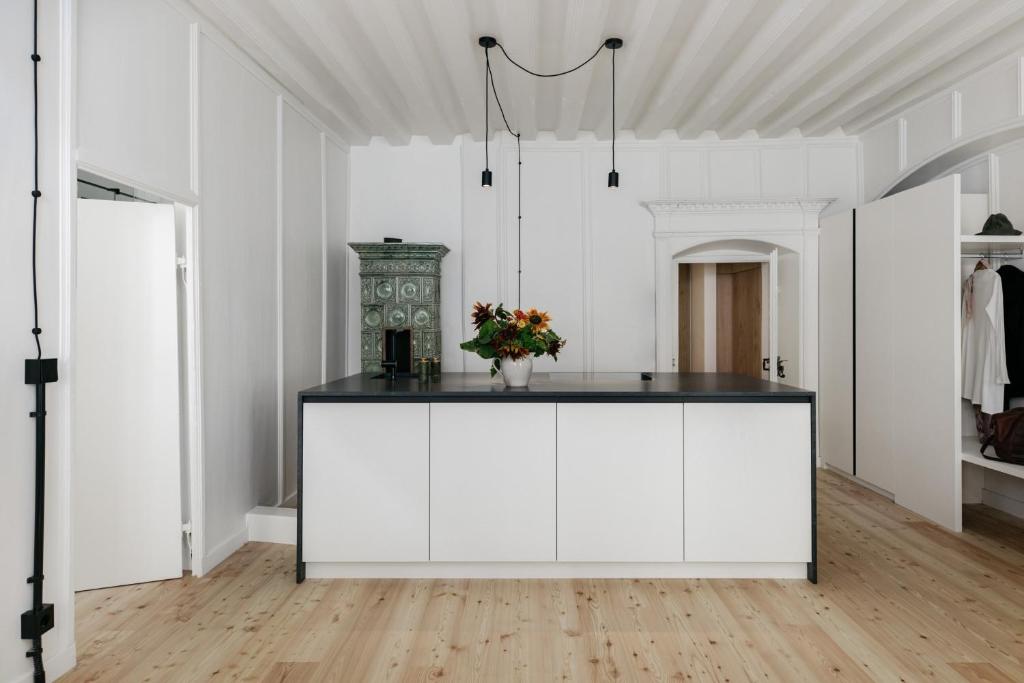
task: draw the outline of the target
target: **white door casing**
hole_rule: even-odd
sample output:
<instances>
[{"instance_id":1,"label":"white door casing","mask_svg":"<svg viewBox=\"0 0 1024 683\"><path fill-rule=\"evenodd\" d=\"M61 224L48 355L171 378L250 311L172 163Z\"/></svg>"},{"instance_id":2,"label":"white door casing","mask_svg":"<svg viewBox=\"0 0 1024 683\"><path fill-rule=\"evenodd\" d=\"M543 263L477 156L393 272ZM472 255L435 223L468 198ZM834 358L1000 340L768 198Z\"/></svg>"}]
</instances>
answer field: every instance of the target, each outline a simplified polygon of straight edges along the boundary
<instances>
[{"instance_id":1,"label":"white door casing","mask_svg":"<svg viewBox=\"0 0 1024 683\"><path fill-rule=\"evenodd\" d=\"M672 364L677 349L676 266L677 258L688 250L715 243L742 243L781 248L798 254L799 272L799 317L800 321L798 367L803 369L799 385L812 390L817 387L817 298L818 220L821 212L833 199L794 199L790 200L740 200L719 202L699 200L658 200L644 203L654 217L656 284L656 370L666 372L674 371Z\"/></svg>"},{"instance_id":2,"label":"white door casing","mask_svg":"<svg viewBox=\"0 0 1024 683\"><path fill-rule=\"evenodd\" d=\"M178 327L174 209L172 205L78 199L77 270L75 287L76 337L73 502L74 588L80 590L180 577L182 573L181 534L181 459L178 357Z\"/></svg>"}]
</instances>

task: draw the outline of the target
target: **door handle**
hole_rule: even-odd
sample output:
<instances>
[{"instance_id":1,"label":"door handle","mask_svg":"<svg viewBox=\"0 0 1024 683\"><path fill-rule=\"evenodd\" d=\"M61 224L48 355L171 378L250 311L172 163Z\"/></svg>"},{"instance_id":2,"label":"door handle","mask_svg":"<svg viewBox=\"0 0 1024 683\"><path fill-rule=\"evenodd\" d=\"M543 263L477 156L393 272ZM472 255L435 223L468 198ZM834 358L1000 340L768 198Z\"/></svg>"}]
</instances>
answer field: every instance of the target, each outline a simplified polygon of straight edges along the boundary
<instances>
[{"instance_id":1,"label":"door handle","mask_svg":"<svg viewBox=\"0 0 1024 683\"><path fill-rule=\"evenodd\" d=\"M784 363L788 361L777 356L777 369L776 374L779 379L785 379L786 377Z\"/></svg>"}]
</instances>

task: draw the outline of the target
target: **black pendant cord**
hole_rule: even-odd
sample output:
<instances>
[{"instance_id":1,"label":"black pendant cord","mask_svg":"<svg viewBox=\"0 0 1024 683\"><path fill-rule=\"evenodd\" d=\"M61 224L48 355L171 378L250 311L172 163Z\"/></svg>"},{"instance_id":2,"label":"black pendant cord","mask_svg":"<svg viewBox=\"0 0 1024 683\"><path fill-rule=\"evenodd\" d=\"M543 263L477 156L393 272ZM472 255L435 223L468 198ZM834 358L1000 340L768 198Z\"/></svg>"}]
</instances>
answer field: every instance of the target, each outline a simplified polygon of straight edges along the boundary
<instances>
[{"instance_id":1,"label":"black pendant cord","mask_svg":"<svg viewBox=\"0 0 1024 683\"><path fill-rule=\"evenodd\" d=\"M605 46L603 42L598 47L593 54L580 64L564 71L546 74L533 71L521 65L512 58L501 43L497 42L496 44L509 62L521 70L531 75L542 78L550 78L562 76L575 72L595 59Z\"/></svg>"},{"instance_id":2,"label":"black pendant cord","mask_svg":"<svg viewBox=\"0 0 1024 683\"><path fill-rule=\"evenodd\" d=\"M509 54L503 45L491 36L481 36L477 42L484 48L486 66L485 75L485 169L482 175L482 185L489 188L492 184L492 175L489 169L489 98L493 93L506 129L516 139L517 151L517 174L518 180L517 195L517 307L521 308L522 262L522 158L520 133L514 132L509 124L495 86L489 58L489 48L498 47L507 60L517 68L530 75L542 78L552 78L568 75L582 68L591 62L605 49L612 50L612 170L609 174L608 184L611 189L619 186L619 175L615 168L615 51L622 47L623 41L619 38L610 38L603 41L589 57L579 64L563 71L552 73L541 73L530 69L515 61Z\"/></svg>"},{"instance_id":3,"label":"black pendant cord","mask_svg":"<svg viewBox=\"0 0 1024 683\"><path fill-rule=\"evenodd\" d=\"M611 120L612 124L611 148L612 172L616 172L615 155L616 129L616 106L615 108L616 99L615 59L616 49L611 49L612 55L611 60L612 64L611 85Z\"/></svg>"},{"instance_id":4,"label":"black pendant cord","mask_svg":"<svg viewBox=\"0 0 1024 683\"><path fill-rule=\"evenodd\" d=\"M33 49L30 57L33 63L33 165L31 263L33 310L33 324L32 333L36 348L36 358L25 360L25 383L35 386L35 409L29 416L35 420L35 479L33 573L26 581L32 585L32 608L21 615L21 638L31 641L31 646L25 655L33 660L33 680L37 683L45 683L42 636L54 626L54 606L43 602L45 482L45 448L46 384L57 381L57 359L43 359L40 338L37 263L38 205L41 194L39 187L39 105L38 68L41 58L38 52L38 0L33 1Z\"/></svg>"},{"instance_id":5,"label":"black pendant cord","mask_svg":"<svg viewBox=\"0 0 1024 683\"><path fill-rule=\"evenodd\" d=\"M513 131L509 124L495 86L489 58L489 48L485 47L486 81L490 86L490 91L493 95L498 107L507 132L515 138L517 149L517 308L521 308L522 262L522 169L521 134ZM486 103L489 99L489 94L485 91L485 117L486 115ZM487 146L485 141L485 151Z\"/></svg>"}]
</instances>

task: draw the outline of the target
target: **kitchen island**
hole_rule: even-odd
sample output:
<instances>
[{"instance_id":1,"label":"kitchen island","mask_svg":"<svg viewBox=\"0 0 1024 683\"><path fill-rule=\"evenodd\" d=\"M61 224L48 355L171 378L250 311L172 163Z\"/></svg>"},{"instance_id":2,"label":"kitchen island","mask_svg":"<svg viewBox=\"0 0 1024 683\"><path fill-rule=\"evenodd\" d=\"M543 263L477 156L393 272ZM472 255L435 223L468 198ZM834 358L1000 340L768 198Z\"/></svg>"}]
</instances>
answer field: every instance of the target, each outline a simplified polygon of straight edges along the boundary
<instances>
[{"instance_id":1,"label":"kitchen island","mask_svg":"<svg viewBox=\"0 0 1024 683\"><path fill-rule=\"evenodd\" d=\"M508 389L484 373L451 373L426 384L414 378L385 379L362 373L303 391L298 396L299 421L297 578L540 578L590 577L735 578L817 578L815 490L815 393L739 375L655 373L538 373L527 389Z\"/></svg>"}]
</instances>

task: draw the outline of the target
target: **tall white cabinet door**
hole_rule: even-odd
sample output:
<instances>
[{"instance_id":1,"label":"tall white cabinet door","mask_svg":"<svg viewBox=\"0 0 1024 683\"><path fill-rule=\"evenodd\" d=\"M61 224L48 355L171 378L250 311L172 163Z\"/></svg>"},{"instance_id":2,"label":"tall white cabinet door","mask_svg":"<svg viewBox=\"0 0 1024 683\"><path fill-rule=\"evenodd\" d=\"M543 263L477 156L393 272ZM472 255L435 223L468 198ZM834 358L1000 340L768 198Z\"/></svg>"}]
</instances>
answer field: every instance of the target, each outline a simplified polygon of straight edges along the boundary
<instances>
[{"instance_id":1,"label":"tall white cabinet door","mask_svg":"<svg viewBox=\"0 0 1024 683\"><path fill-rule=\"evenodd\" d=\"M961 491L959 451L961 446L960 351L960 176L954 175L895 195L894 232L895 254L914 254L913 266L895 267L892 297L898 309L893 321L893 373L891 381L896 427L893 431L894 489L896 502L950 529L960 531Z\"/></svg>"},{"instance_id":2,"label":"tall white cabinet door","mask_svg":"<svg viewBox=\"0 0 1024 683\"><path fill-rule=\"evenodd\" d=\"M620 403L602 404L558 404L558 561L566 562L679 562L683 560L684 509L683 492L683 405L678 403L654 404Z\"/></svg>"},{"instance_id":3,"label":"tall white cabinet door","mask_svg":"<svg viewBox=\"0 0 1024 683\"><path fill-rule=\"evenodd\" d=\"M894 411L892 378L894 374L893 333L895 300L898 296L893 285L895 198L889 197L861 207L857 210L856 243L856 333L855 342L856 368L856 464L853 474L867 482L891 493L895 487L894 459L898 455L892 447Z\"/></svg>"},{"instance_id":4,"label":"tall white cabinet door","mask_svg":"<svg viewBox=\"0 0 1024 683\"><path fill-rule=\"evenodd\" d=\"M428 560L429 528L429 403L306 403L303 412L303 560L309 562L408 562Z\"/></svg>"},{"instance_id":5,"label":"tall white cabinet door","mask_svg":"<svg viewBox=\"0 0 1024 683\"><path fill-rule=\"evenodd\" d=\"M819 372L818 399L819 453L825 463L848 474L853 474L854 455L853 450L853 370L854 366L853 327L853 214L849 211L820 219L819 254Z\"/></svg>"},{"instance_id":6,"label":"tall white cabinet door","mask_svg":"<svg viewBox=\"0 0 1024 683\"><path fill-rule=\"evenodd\" d=\"M684 435L685 485L685 561L690 562L809 562L811 558L811 478L810 405L805 403L690 403L685 405Z\"/></svg>"},{"instance_id":7,"label":"tall white cabinet door","mask_svg":"<svg viewBox=\"0 0 1024 683\"><path fill-rule=\"evenodd\" d=\"M539 562L555 561L555 405L551 403L440 403L431 405L430 430L430 560L435 561Z\"/></svg>"}]
</instances>

